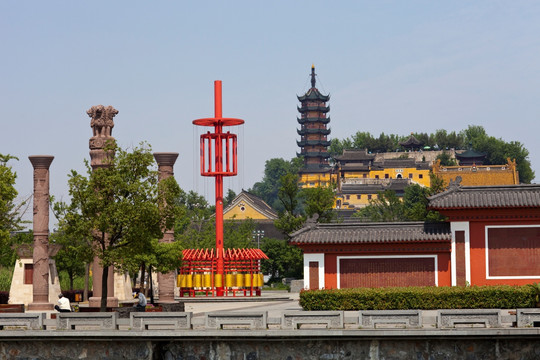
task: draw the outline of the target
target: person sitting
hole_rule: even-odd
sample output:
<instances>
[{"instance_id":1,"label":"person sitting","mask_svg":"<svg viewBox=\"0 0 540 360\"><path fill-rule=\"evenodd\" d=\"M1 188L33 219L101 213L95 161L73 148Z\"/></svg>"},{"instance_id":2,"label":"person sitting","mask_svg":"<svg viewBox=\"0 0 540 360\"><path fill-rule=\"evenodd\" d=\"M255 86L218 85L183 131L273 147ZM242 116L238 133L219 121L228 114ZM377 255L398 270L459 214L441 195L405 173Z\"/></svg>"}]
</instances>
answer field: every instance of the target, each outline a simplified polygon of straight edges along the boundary
<instances>
[{"instance_id":1,"label":"person sitting","mask_svg":"<svg viewBox=\"0 0 540 360\"><path fill-rule=\"evenodd\" d=\"M134 298L138 299L138 303L135 305L137 313L138 312L145 312L145 307L146 309L147 302L146 298L143 293L139 292L135 292L137 293L134 293Z\"/></svg>"},{"instance_id":2,"label":"person sitting","mask_svg":"<svg viewBox=\"0 0 540 360\"><path fill-rule=\"evenodd\" d=\"M58 305L55 305L54 308L59 312L71 312L71 308L69 299L65 298L63 294L59 294L59 296Z\"/></svg>"}]
</instances>

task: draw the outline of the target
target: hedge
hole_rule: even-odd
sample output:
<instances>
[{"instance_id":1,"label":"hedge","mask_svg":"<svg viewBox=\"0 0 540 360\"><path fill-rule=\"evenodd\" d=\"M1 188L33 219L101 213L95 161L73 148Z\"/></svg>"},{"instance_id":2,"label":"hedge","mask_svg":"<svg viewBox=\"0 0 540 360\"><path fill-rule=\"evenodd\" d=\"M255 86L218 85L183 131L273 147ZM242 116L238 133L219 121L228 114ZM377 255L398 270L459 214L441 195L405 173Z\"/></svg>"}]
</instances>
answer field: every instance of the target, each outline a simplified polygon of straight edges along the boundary
<instances>
[{"instance_id":1,"label":"hedge","mask_svg":"<svg viewBox=\"0 0 540 360\"><path fill-rule=\"evenodd\" d=\"M385 288L362 288L331 290L305 290L300 292L300 304L304 310L396 310L419 309L429 310L436 309L461 309L490 308L511 309L536 307L536 301L537 289L531 285L517 286L505 286L443 287L407 287Z\"/></svg>"}]
</instances>

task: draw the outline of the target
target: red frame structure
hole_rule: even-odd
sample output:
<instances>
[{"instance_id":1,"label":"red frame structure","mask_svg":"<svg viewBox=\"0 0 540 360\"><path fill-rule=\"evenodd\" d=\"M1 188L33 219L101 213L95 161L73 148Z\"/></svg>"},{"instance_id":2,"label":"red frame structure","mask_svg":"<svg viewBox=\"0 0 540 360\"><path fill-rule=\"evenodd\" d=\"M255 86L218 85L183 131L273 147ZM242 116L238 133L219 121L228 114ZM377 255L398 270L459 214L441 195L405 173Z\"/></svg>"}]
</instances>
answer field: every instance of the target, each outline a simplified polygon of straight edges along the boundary
<instances>
[{"instance_id":1,"label":"red frame structure","mask_svg":"<svg viewBox=\"0 0 540 360\"><path fill-rule=\"evenodd\" d=\"M218 289L215 285L218 272L217 259L223 259L225 281L221 295L227 296L231 293L234 297L239 292L246 296L260 295L261 290L263 283L263 277L260 267L260 260L269 258L259 249L224 249L220 255L215 249L185 249L183 252L183 264L180 270L178 281L178 285L180 288L180 296L196 296L199 292L208 295L218 295Z\"/></svg>"},{"instance_id":2,"label":"red frame structure","mask_svg":"<svg viewBox=\"0 0 540 360\"><path fill-rule=\"evenodd\" d=\"M215 111L214 118L205 118L194 120L192 124L200 126L214 126L214 133L207 132L200 137L200 146L201 176L215 177L216 216L216 267L214 275L212 277L212 288L214 288L217 296L224 296L224 286L223 282L225 273L224 263L223 238L223 176L237 176L237 139L236 135L229 132L223 133L223 127L243 124L245 120L233 118L223 118L222 113L222 82L217 79L214 83Z\"/></svg>"}]
</instances>

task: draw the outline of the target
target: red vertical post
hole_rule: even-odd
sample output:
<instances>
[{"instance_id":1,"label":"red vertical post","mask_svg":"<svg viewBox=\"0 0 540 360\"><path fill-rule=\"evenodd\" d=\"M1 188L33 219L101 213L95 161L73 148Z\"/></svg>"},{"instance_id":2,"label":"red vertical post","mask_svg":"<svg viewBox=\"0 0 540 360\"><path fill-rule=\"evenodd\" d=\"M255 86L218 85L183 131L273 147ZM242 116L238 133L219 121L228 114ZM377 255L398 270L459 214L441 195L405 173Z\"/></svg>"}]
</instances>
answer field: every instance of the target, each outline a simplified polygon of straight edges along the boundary
<instances>
[{"instance_id":1,"label":"red vertical post","mask_svg":"<svg viewBox=\"0 0 540 360\"><path fill-rule=\"evenodd\" d=\"M208 132L201 136L201 176L215 176L216 214L216 272L214 278L214 286L217 296L223 296L224 292L224 257L223 234L223 176L236 176L237 162L236 135L228 133L223 133L223 126L229 126L240 125L244 123L242 119L228 118L223 118L222 113L222 82L218 80L214 81L215 111L214 118L207 118L194 120L192 124L202 126L214 126L214 133ZM224 156L226 156L226 169L223 168ZM229 159L231 151L230 146L233 146L232 152L233 156ZM205 155L208 155L208 164L205 163ZM206 147L208 147L208 153L204 152ZM232 161L232 170L229 162ZM214 147L213 153L212 146Z\"/></svg>"},{"instance_id":2,"label":"red vertical post","mask_svg":"<svg viewBox=\"0 0 540 360\"><path fill-rule=\"evenodd\" d=\"M223 296L224 289L223 286L224 277L223 246L223 179L222 170L223 162L222 155L223 157L222 141L220 136L222 133L222 83L219 79L214 82L215 102L215 113L214 117L218 120L215 124L215 133L219 135L215 139L215 150L216 160L215 167L216 177L215 184L216 206L216 240L217 262L217 271L218 277L216 287L216 296Z\"/></svg>"}]
</instances>

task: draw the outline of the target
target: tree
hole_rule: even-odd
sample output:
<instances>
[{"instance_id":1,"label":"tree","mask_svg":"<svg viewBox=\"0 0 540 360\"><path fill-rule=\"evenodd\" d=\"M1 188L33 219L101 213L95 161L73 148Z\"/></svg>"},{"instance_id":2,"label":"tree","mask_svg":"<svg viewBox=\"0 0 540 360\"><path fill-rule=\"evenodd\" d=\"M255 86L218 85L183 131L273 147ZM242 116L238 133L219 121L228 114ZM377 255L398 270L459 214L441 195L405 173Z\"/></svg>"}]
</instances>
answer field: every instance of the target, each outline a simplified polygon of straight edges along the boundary
<instances>
[{"instance_id":1,"label":"tree","mask_svg":"<svg viewBox=\"0 0 540 360\"><path fill-rule=\"evenodd\" d=\"M79 238L70 236L63 232L56 232L51 234L50 238L50 242L62 246L55 257L55 260L58 271L66 271L68 275L70 284L70 290L73 290L73 284L75 276L87 276L88 266L93 261L91 247L90 238ZM87 286L89 280L85 279L84 300L88 299L87 298L88 287Z\"/></svg>"},{"instance_id":2,"label":"tree","mask_svg":"<svg viewBox=\"0 0 540 360\"><path fill-rule=\"evenodd\" d=\"M114 151L116 155L108 158L108 167L92 170L86 161L87 173L86 177L72 170L69 180L69 190L71 197L71 203L67 205L64 217L60 219L60 231L64 231L67 235L92 239L92 254L98 258L103 269L101 308L104 312L106 305L108 269L110 265L120 270L129 270L132 264L129 260L140 254L147 254L156 251L152 242L162 237L165 230L172 228L178 209L174 200L179 196L179 188L173 176L159 183L157 171L149 168L155 163L149 148L143 144L140 148L134 148L131 153L114 146L106 150ZM175 264L163 264L173 268Z\"/></svg>"},{"instance_id":3,"label":"tree","mask_svg":"<svg viewBox=\"0 0 540 360\"><path fill-rule=\"evenodd\" d=\"M23 202L18 205L14 202L18 194L15 188L16 173L12 171L12 167L7 164L10 160L19 160L15 157L10 155L4 155L0 154L0 246L10 246L10 233L21 230L23 222L20 210L27 202Z\"/></svg>"},{"instance_id":4,"label":"tree","mask_svg":"<svg viewBox=\"0 0 540 360\"><path fill-rule=\"evenodd\" d=\"M270 275L270 281L279 278L286 277L301 278L303 273L303 260L302 251L295 246L290 245L286 242L288 241L269 238L263 238L261 245L261 250L267 255L269 259L263 260L261 267L262 273Z\"/></svg>"},{"instance_id":5,"label":"tree","mask_svg":"<svg viewBox=\"0 0 540 360\"><path fill-rule=\"evenodd\" d=\"M299 158L294 158L289 161L287 161L281 158L275 158L266 161L265 165L264 176L261 182L255 183L249 191L263 199L270 206L279 211L284 209L278 198L278 194L279 190L281 177L289 173L297 175L298 171L302 166L302 160Z\"/></svg>"},{"instance_id":6,"label":"tree","mask_svg":"<svg viewBox=\"0 0 540 360\"><path fill-rule=\"evenodd\" d=\"M283 207L283 210L278 212L278 219L274 220L274 225L283 232L287 236L296 230L302 227L302 226L305 221L305 217L301 215L299 207L300 193L300 188L298 184L298 175L296 174L288 173L281 177L280 182L281 185L278 192L278 197Z\"/></svg>"},{"instance_id":7,"label":"tree","mask_svg":"<svg viewBox=\"0 0 540 360\"><path fill-rule=\"evenodd\" d=\"M301 190L305 201L305 211L307 216L311 217L316 214L318 215L317 222L326 223L331 221L335 217L335 213L333 210L335 195L333 186L324 187L305 188Z\"/></svg>"},{"instance_id":8,"label":"tree","mask_svg":"<svg viewBox=\"0 0 540 360\"><path fill-rule=\"evenodd\" d=\"M370 200L369 205L356 212L353 216L358 217L365 218L366 220L380 222L405 221L406 219L405 210L402 202L393 190L386 190L383 192L378 192L375 199Z\"/></svg>"},{"instance_id":9,"label":"tree","mask_svg":"<svg viewBox=\"0 0 540 360\"><path fill-rule=\"evenodd\" d=\"M436 157L436 160L440 160L440 165L445 166L453 166L457 165L456 160L449 155L446 151L442 151L444 152L440 154Z\"/></svg>"}]
</instances>

